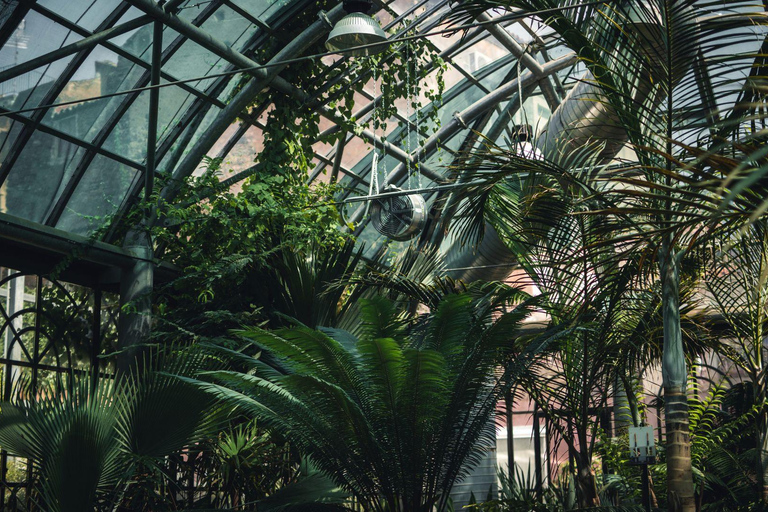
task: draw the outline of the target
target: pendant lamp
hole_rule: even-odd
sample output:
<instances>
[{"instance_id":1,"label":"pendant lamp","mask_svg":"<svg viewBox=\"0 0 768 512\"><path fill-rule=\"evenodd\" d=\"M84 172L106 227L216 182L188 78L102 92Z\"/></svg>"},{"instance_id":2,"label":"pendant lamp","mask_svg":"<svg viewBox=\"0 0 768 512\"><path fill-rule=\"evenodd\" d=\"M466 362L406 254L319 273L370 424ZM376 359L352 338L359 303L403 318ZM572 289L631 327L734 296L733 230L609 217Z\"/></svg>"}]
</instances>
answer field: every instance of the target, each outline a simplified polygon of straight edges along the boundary
<instances>
[{"instance_id":1,"label":"pendant lamp","mask_svg":"<svg viewBox=\"0 0 768 512\"><path fill-rule=\"evenodd\" d=\"M358 56L364 56L379 53L386 49L386 44L382 44L358 49L353 48L365 45L370 45L378 43L384 43L387 39L386 33L382 30L377 21L368 14L372 8L372 0L345 0L343 5L347 15L336 23L326 42L326 48L330 51L344 51L345 55Z\"/></svg>"}]
</instances>

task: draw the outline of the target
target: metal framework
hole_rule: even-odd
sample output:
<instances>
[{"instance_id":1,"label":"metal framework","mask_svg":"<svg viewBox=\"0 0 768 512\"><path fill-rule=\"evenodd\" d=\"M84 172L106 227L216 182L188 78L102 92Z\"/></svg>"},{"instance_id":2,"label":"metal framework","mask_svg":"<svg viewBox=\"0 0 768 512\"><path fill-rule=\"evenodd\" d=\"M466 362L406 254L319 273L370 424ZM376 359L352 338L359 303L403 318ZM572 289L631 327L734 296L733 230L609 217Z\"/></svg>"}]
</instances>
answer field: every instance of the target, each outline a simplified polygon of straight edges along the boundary
<instances>
[{"instance_id":1,"label":"metal framework","mask_svg":"<svg viewBox=\"0 0 768 512\"><path fill-rule=\"evenodd\" d=\"M207 51L229 71L259 64L247 56L270 39L284 37L278 27L312 2L294 1L267 19L258 11L263 8L246 2L227 0L208 2L196 8L195 16L190 18L184 10L195 5L181 0L159 5L152 0L115 1L115 7L93 31L57 10L32 2L18 3L6 23L19 23L31 12L61 26L80 38L14 66L0 70L0 84L69 57L69 63L37 105L55 104L66 88L72 86L74 76L96 50L105 48L141 72L129 88L142 88L150 83L151 65L146 56L151 44L145 42L143 54L124 48L118 38L146 31L154 19L175 35L164 45L161 60L161 80L175 81L181 78L163 70L185 45L193 42ZM328 86L346 77L341 76L328 83L318 83L316 91L298 91L279 76L280 67L254 73L259 79L228 101L222 95L232 88L234 80L231 76L215 78L204 89L188 84L173 86L190 95L159 133L154 166L159 172L172 172L175 179L163 193L166 199L172 199L178 180L190 175L238 116L242 116L250 98L268 85L313 106L334 124L343 121L316 99ZM107 161L136 170L136 178L145 174L146 164L134 156L116 151L110 145L116 131L134 109L140 93L132 93L108 103L111 110L91 138L84 139L67 132L49 121L53 109L41 109L29 115L7 115L21 130L1 156L0 186L6 181L35 133L44 133L80 148L76 158L69 165L64 184L42 219L43 224L55 227L72 207L73 196L93 167ZM474 30L439 53L467 84L493 97L493 92L481 77L463 67L457 60L461 53L492 36L505 48L532 73L553 108L562 94L559 78L544 72L546 64L535 58L503 27L490 24ZM316 178L326 166L332 166L334 176L342 175L362 185L366 179L364 170L342 167L343 152L337 150L361 140L379 142L402 164L429 154L437 148L436 138L429 139L429 147L409 156L393 143L364 130L357 134L346 134L345 143L318 158L319 165L311 177ZM435 2L413 1L403 9L400 1L378 3L393 18L386 27L397 35L411 29L424 33L436 28L448 6L447 0ZM237 49L217 39L206 29L224 10L247 21L252 35ZM275 61L298 55L328 29L319 20L275 57ZM145 179L134 179L114 212L118 219L143 191ZM246 120L217 155L223 158L239 144L243 136L253 124ZM421 169L428 179L437 183L443 182L442 172L422 162ZM358 114L369 115L375 97L366 91L364 95L369 101ZM537 35L536 45L546 62L546 43ZM452 136L461 131L452 123L439 134ZM140 9L142 16L125 18L130 6ZM402 178L402 165L390 179L396 183ZM4 25L2 34L7 39L12 36L12 28ZM331 21L341 13L340 6L329 12ZM108 230L104 240L111 241L116 233ZM498 102L491 100L487 104L498 111ZM406 123L414 122L399 115L396 120ZM535 34L522 20L518 25ZM0 113L14 110L0 105ZM150 152L138 152L146 157Z\"/></svg>"},{"instance_id":2,"label":"metal framework","mask_svg":"<svg viewBox=\"0 0 768 512\"><path fill-rule=\"evenodd\" d=\"M106 357L115 350L118 309L117 295L98 288L86 288L0 267L0 339L3 343L3 352L0 358L0 383L2 399L8 401L19 393L37 394L41 388L53 387L58 390L66 381L61 377L74 371L89 374L95 383L98 378L108 377L114 370L114 359ZM0 510L32 509L27 491L32 481L32 468L25 460L13 457L2 451L0 455Z\"/></svg>"},{"instance_id":3,"label":"metal framework","mask_svg":"<svg viewBox=\"0 0 768 512\"><path fill-rule=\"evenodd\" d=\"M0 336L5 344L0 363L0 392L6 401L27 378L33 394L44 381L56 384L58 375L73 371L108 373L119 363L98 358L148 331L148 315L116 313L129 301L147 309L148 289L174 276L176 270L153 260L152 242L139 230L122 233L115 227L137 202L155 192L156 178L163 177L162 200L176 202L181 183L198 170L206 155L226 159L250 143L248 134L265 128L260 117L271 108L269 99L254 107L254 99L266 90L278 91L316 110L328 123L320 137L341 132L349 123L332 106L342 93L328 94L336 86L370 84L371 74L323 76L301 90L281 76L288 60L302 56L323 40L332 24L343 16L342 1L331 2L325 17L318 17L318 2L307 0L72 0L66 1L6 0L0 12ZM479 25L445 43L427 34L440 27L451 0L376 0L375 5L393 39L411 33L426 37L431 48L446 62L451 78L441 104L424 107L436 110L443 124L410 152L399 146L404 130L415 128L417 117L396 113L391 120L403 125L383 135L364 128L340 134L339 143L317 154L310 181L318 180L330 168L330 181L343 184L340 200L369 185L372 157L359 147L372 143L385 150L390 166L385 182L403 186L414 163L425 180L433 215L420 243L440 244L444 230L438 229L456 206L449 187L434 188L469 176L449 176L435 160L440 151L450 159L477 146L482 136L498 142L527 101L554 113L582 71L575 55L558 53L559 36L540 32L528 18L494 24L491 12L477 15ZM15 509L29 484L30 468L0 452L0 510ZM693 63L703 103L715 120L718 111L708 64L700 57ZM353 118L368 124L379 95L364 88ZM235 168L222 184L232 186L256 173L261 166L250 161ZM361 206L348 219L358 224L355 234L370 232ZM269 62L260 62L259 51L271 45L280 48ZM148 207L143 216L144 225L166 221ZM298 28L290 24L301 13L313 14L306 26ZM23 34L26 24L38 26L34 42ZM494 261L503 258L499 244L486 249ZM535 478L540 490L546 477L538 463ZM332 74L345 64L343 57L329 67ZM541 413L531 412L537 436ZM422 72L437 73L437 64L430 62ZM479 54L486 50L494 53L479 65ZM540 441L536 439L536 460L543 460ZM125 239L121 248L114 245L119 236ZM189 496L194 488L191 470Z\"/></svg>"}]
</instances>

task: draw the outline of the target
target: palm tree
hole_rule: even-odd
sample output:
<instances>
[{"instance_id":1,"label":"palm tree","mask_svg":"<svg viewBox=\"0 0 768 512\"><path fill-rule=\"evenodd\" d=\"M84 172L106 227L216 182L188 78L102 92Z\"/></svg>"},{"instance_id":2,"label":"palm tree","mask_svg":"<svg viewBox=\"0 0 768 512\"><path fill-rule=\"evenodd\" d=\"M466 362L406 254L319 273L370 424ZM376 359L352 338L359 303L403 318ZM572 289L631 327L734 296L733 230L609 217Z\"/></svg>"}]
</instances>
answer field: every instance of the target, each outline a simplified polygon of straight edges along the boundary
<instances>
[{"instance_id":1,"label":"palm tree","mask_svg":"<svg viewBox=\"0 0 768 512\"><path fill-rule=\"evenodd\" d=\"M758 173L745 174L759 166L747 157L733 167L719 157L726 148L744 153L738 144L729 144L729 136L738 137L740 128L751 120L758 107L742 100L751 94L756 81L743 79L751 75L753 62L764 69L758 42L765 36L766 16L747 2L713 2L686 0L649 0L641 2L604 2L583 4L567 0L466 0L458 5L456 18L465 19L491 7L515 8L538 17L558 34L563 44L577 54L587 71L556 112L538 143L550 162L537 168L547 173L559 166L561 180L582 167L588 186L581 190L594 192L600 201L592 213L627 221L619 239L624 256L633 248L655 258L661 283L664 338L662 369L666 412L668 483L671 510L690 512L695 508L690 456L686 394L687 371L680 324L680 264L695 243L742 221L752 213L745 205L745 194ZM633 163L622 162L607 173L603 165L624 142L637 156ZM567 109L582 108L586 115L570 124Z\"/></svg>"},{"instance_id":2,"label":"palm tree","mask_svg":"<svg viewBox=\"0 0 768 512\"><path fill-rule=\"evenodd\" d=\"M643 319L645 311L655 306L653 292L637 287L637 268L633 265L616 266L613 258L595 252L579 259L578 263L562 264L564 253L582 250L586 225L591 219L568 217L560 226L550 231L549 236L538 245L541 249L519 254L519 262L538 289L543 293L544 309L555 323L569 323L580 327L570 335L563 337L549 352L523 374L520 385L540 407L550 425L567 445L575 463L577 497L581 508L600 505L597 482L593 471L592 458L598 436L593 435L600 427L601 412L607 407L613 383L620 377L622 349Z\"/></svg>"},{"instance_id":3,"label":"palm tree","mask_svg":"<svg viewBox=\"0 0 768 512\"><path fill-rule=\"evenodd\" d=\"M603 220L596 216L576 215L577 209L564 194L532 194L536 199L521 191L546 185L541 176L514 176L493 187L484 209L490 213L486 217L512 251L527 281L540 291L542 307L552 323L579 326L567 336L563 336L520 376L520 386L539 406L552 427L567 445L576 465L576 486L580 507L599 505L598 486L591 466L601 411L607 407L617 382L629 383L649 365L660 360L658 328L661 323L661 304L658 281L643 268L639 254L631 259L617 258L615 247L600 242L601 238L612 236ZM691 353L701 353L702 347L689 337L686 349ZM686 278L685 297L690 299L695 281ZM555 217L540 215L560 209L563 214ZM696 306L697 302L688 300L686 306L687 313ZM468 208L477 208L470 200ZM506 219L519 219L514 224Z\"/></svg>"},{"instance_id":4,"label":"palm tree","mask_svg":"<svg viewBox=\"0 0 768 512\"><path fill-rule=\"evenodd\" d=\"M224 371L210 373L199 385L283 435L344 489L352 493L369 511L418 511L445 510L449 491L481 457L483 448L496 441L492 420L496 405L517 373L552 334L543 335L523 349L516 330L537 302L517 290L499 286L487 300L474 300L469 293L446 294L429 312L414 316L408 315L396 303L381 296L359 301L361 320L354 334L336 329L314 330L301 325L272 332L252 328L239 333L275 357L281 372L254 358L251 373ZM516 304L511 312L499 315L502 305ZM493 376L498 366L504 369L501 376Z\"/></svg>"}]
</instances>

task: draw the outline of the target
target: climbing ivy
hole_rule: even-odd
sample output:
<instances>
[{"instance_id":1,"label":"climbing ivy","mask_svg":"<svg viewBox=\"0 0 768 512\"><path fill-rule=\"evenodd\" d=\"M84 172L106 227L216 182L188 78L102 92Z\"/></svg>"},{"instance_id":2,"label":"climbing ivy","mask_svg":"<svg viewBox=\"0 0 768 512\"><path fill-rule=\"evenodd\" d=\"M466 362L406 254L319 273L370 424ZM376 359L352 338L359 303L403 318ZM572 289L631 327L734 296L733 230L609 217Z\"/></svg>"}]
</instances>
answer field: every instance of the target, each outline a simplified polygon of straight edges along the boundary
<instances>
[{"instance_id":1,"label":"climbing ivy","mask_svg":"<svg viewBox=\"0 0 768 512\"><path fill-rule=\"evenodd\" d=\"M431 42L426 39L414 39L404 42L391 44L383 53L362 58L339 59L335 58L312 59L292 64L281 72L281 77L333 111L339 126L337 130L327 130L321 135L321 113L310 104L304 104L274 89L265 90L252 101L252 109L269 104L263 129L264 149L256 158L256 162L264 165L264 172L250 180L274 180L276 176L293 183L306 179L313 166L314 143L334 144L351 132L360 135L365 128L380 135L390 131L389 123L398 113L398 107L405 100L413 113L419 111L421 116L420 133L422 140L441 128L438 112L445 87L444 76L447 65ZM367 114L363 119L356 118L357 104L363 90L375 75L380 85L381 96L376 103L376 115ZM265 63L279 50L280 45L276 43L259 48L257 59ZM308 54L324 53L324 47L319 44L308 50ZM435 71L434 85L430 87L427 77ZM406 135L404 129L398 140L389 142L401 143ZM240 88L251 78L244 77ZM413 30L400 35L413 36ZM425 107L422 97L429 102L429 107Z\"/></svg>"},{"instance_id":2,"label":"climbing ivy","mask_svg":"<svg viewBox=\"0 0 768 512\"><path fill-rule=\"evenodd\" d=\"M338 130L320 130L325 127L317 103L299 101L274 89L266 89L254 97L243 117L262 119L263 149L255 157L252 175L232 189L221 181L222 176L233 174L219 159L207 159L205 172L186 180L173 204L164 204L159 196L149 198L149 204L157 205L161 222L151 229L159 257L180 267L185 275L174 284L176 298L181 293L193 302L231 301L243 303L216 306L231 310L248 310L253 295L233 293L254 275L268 270L274 258L285 252L305 254L320 247L331 249L342 246L350 236L339 229L341 218L332 200L341 185L309 182L309 175L315 164L315 145L319 143L333 144L350 132L358 132L364 128L383 134L389 130L388 120L393 119L404 101L409 102L411 111L422 111L422 138L439 129L438 109L444 87L443 74L446 68L436 49L427 40L417 39L395 44L379 55L354 59L325 58L309 59L293 63L282 70L280 76L334 112L339 124ZM375 73L383 96L377 102L377 115L358 119L355 115L363 89ZM252 57L259 62L269 62L285 43L274 39L258 49ZM326 51L320 42L307 50L306 55L315 55ZM234 89L234 95L252 78L245 74ZM426 85L426 79L435 70L437 78L432 87ZM424 108L422 97L430 102L431 108ZM160 177L155 190L162 190L163 183Z\"/></svg>"}]
</instances>

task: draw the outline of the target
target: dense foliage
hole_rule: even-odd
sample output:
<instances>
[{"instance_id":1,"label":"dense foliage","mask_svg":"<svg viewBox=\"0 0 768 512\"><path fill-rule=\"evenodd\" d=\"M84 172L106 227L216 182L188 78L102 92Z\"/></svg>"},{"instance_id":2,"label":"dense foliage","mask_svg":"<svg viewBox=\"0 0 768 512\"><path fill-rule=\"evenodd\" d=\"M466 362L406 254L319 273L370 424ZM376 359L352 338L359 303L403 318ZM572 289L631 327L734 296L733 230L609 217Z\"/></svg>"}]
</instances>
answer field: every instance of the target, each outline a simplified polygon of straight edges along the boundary
<instances>
[{"instance_id":1,"label":"dense foliage","mask_svg":"<svg viewBox=\"0 0 768 512\"><path fill-rule=\"evenodd\" d=\"M416 511L444 510L448 502L446 493L495 443L495 430L492 419L497 402L509 388L513 376L524 369L521 344L516 342L516 330L536 302L529 299L501 316L496 316L502 306L523 298L518 291L501 288L484 300L474 301L469 293L447 295L429 312L411 319L393 302L380 298L362 301L357 337L337 329L313 330L300 325L274 332L252 329L239 333L277 358L272 368L256 358L249 360L250 372L206 372L203 388L260 420L263 424L285 434L288 440L369 510ZM502 367L502 375L494 376L495 368Z\"/></svg>"}]
</instances>

